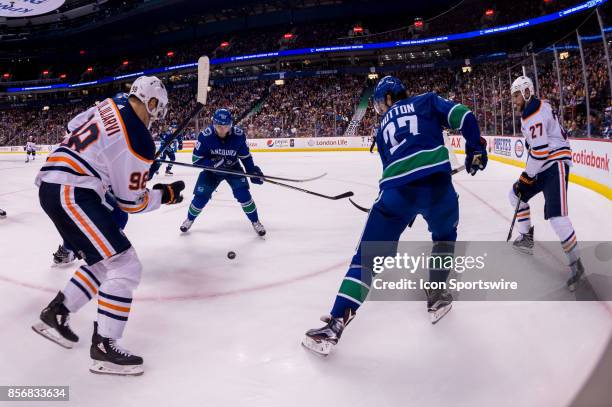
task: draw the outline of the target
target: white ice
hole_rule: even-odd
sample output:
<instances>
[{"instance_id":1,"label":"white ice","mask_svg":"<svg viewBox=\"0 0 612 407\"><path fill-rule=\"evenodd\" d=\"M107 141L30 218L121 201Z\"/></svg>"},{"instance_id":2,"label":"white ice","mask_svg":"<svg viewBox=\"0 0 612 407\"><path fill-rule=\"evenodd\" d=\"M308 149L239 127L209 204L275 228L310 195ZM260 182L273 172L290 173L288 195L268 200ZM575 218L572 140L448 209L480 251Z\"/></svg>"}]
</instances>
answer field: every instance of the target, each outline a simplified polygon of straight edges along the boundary
<instances>
[{"instance_id":1,"label":"white ice","mask_svg":"<svg viewBox=\"0 0 612 407\"><path fill-rule=\"evenodd\" d=\"M60 242L56 230L40 208L33 180L44 156L26 165L21 155L0 155L0 205L9 215L0 221L0 385L70 385L71 406L310 406L314 405L363 406L566 406L592 370L612 330L612 311L609 303L585 302L457 302L452 310L436 327L430 324L422 302L366 302L332 354L326 360L305 352L299 344L306 329L321 326L318 316L328 313L366 218L346 201L334 202L269 185L251 187L263 223L269 231L265 241L257 237L225 183L220 188L188 234L182 235L178 227L185 217L197 173L189 168L175 167L173 179L160 174L155 181L186 180L186 202L153 213L131 216L126 231L146 269L134 303L122 345L145 358L145 374L140 377L114 377L89 374L89 341L96 306L91 303L72 318L72 326L82 339L73 350L65 350L33 333L30 326L57 291L63 287L76 267L52 267L51 254ZM327 177L301 186L331 194L353 190L359 203L369 206L376 194L380 166L377 157L364 152L320 153L254 153L256 161L269 175L306 176L328 171ZM521 170L491 161L485 173L474 177L459 173L454 180L460 199L459 240L504 240L512 213L506 194ZM571 183L569 194L570 214L580 240L612 240L612 202L589 190ZM532 213L538 240L556 240L554 233L543 218L541 197L533 200ZM430 237L421 218L402 238L423 241ZM230 249L238 254L234 261L225 256ZM179 160L189 161L188 154L179 154Z\"/></svg>"}]
</instances>

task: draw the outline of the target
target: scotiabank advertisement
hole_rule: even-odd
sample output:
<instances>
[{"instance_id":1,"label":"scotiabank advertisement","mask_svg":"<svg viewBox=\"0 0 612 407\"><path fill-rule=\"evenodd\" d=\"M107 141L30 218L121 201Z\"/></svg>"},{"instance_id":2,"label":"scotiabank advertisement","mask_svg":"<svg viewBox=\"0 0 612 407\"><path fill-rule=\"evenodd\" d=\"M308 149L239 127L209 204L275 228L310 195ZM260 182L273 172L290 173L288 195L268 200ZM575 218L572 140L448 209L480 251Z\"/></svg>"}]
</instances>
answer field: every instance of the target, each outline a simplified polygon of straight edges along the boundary
<instances>
[{"instance_id":1,"label":"scotiabank advertisement","mask_svg":"<svg viewBox=\"0 0 612 407\"><path fill-rule=\"evenodd\" d=\"M610 160L612 156L612 140L582 139L570 139L570 144L572 149L573 163L571 173L601 185L609 190L612 189L612 172ZM489 155L499 158L499 161L515 164L525 163L528 153L523 137L503 136L485 136L488 144L488 151ZM464 151L464 141L462 137L454 135L449 137L452 147L456 150Z\"/></svg>"}]
</instances>

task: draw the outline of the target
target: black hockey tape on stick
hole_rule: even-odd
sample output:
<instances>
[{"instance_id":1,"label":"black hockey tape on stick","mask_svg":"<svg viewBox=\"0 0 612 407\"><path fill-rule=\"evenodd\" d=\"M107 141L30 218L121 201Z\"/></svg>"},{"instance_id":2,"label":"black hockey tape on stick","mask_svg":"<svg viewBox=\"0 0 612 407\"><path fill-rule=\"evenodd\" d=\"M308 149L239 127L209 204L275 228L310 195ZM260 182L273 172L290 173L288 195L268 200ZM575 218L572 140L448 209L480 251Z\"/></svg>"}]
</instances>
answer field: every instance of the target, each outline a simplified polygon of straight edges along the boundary
<instances>
[{"instance_id":1,"label":"black hockey tape on stick","mask_svg":"<svg viewBox=\"0 0 612 407\"><path fill-rule=\"evenodd\" d=\"M250 178L259 178L268 181L273 180L299 183L311 181L319 179L328 174L326 173L322 174L314 177L302 179L296 179L262 175L247 173L240 171L216 168L194 164L184 163L176 161L160 160L156 160L156 162L170 164L187 167L200 169L214 173L249 177Z\"/></svg>"},{"instance_id":2,"label":"black hockey tape on stick","mask_svg":"<svg viewBox=\"0 0 612 407\"><path fill-rule=\"evenodd\" d=\"M369 212L371 208L367 208L360 205L355 202L351 199L349 197L349 202L356 208L362 211L362 212L369 213ZM465 165L462 165L452 170L451 171L451 175L454 175L464 170L465 170ZM411 227L414 220L410 223L409 227Z\"/></svg>"},{"instance_id":3,"label":"black hockey tape on stick","mask_svg":"<svg viewBox=\"0 0 612 407\"><path fill-rule=\"evenodd\" d=\"M511 238L512 236L513 230L517 217L521 201L521 195L519 192L517 195L517 203L515 207L513 218L510 227L507 237L506 241L508 242Z\"/></svg>"},{"instance_id":4,"label":"black hockey tape on stick","mask_svg":"<svg viewBox=\"0 0 612 407\"><path fill-rule=\"evenodd\" d=\"M208 56L201 56L198 61L198 75L197 102L195 107L183 121L178 126L173 133L170 139L166 143L164 149L160 149L155 155L155 160L174 142L189 123L200 114L206 104L210 71L210 62Z\"/></svg>"}]
</instances>

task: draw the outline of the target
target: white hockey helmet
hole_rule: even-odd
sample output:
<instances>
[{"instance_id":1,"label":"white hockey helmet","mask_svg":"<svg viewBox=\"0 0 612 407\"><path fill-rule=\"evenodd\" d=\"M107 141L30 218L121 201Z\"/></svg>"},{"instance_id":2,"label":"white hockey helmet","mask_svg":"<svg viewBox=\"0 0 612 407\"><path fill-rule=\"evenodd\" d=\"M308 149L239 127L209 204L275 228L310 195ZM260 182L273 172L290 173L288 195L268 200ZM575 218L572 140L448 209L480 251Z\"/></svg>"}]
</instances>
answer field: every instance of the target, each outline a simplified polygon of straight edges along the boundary
<instances>
[{"instance_id":1,"label":"white hockey helmet","mask_svg":"<svg viewBox=\"0 0 612 407\"><path fill-rule=\"evenodd\" d=\"M527 103L533 96L535 92L534 90L534 86L532 81L529 77L525 76L520 76L512 83L511 88L511 96L516 92L520 91L521 94ZM525 89L529 89L530 93L529 99L525 97Z\"/></svg>"},{"instance_id":2,"label":"white hockey helmet","mask_svg":"<svg viewBox=\"0 0 612 407\"><path fill-rule=\"evenodd\" d=\"M151 121L159 120L164 118L167 112L168 101L168 97L166 89L162 81L154 76L139 76L133 83L128 95L137 97L142 102L143 102L148 112L151 117ZM149 101L154 98L158 101L156 108L150 110L149 105Z\"/></svg>"}]
</instances>

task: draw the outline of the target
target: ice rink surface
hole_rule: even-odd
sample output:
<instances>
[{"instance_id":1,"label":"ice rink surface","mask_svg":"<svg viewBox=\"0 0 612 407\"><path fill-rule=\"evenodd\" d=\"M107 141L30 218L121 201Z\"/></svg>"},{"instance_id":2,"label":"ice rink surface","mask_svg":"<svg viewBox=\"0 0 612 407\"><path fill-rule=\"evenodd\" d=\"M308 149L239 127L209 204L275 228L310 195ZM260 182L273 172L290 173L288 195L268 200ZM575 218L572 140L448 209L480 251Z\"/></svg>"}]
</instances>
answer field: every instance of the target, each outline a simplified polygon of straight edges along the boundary
<instances>
[{"instance_id":1,"label":"ice rink surface","mask_svg":"<svg viewBox=\"0 0 612 407\"><path fill-rule=\"evenodd\" d=\"M305 352L299 344L306 329L322 326L318 316L328 313L367 216L345 201L330 201L270 185L251 187L261 220L269 232L265 241L256 236L226 183L222 185L188 234L181 235L179 226L185 217L197 175L191 168L174 167L175 177L156 176L158 182L182 179L187 183L186 202L148 214L131 216L126 231L144 265L143 281L137 291L122 345L145 358L145 375L138 377L97 376L88 372L90 337L96 310L92 302L72 318L72 327L82 339L73 350L65 350L35 334L30 328L40 311L69 279L76 266L52 267L52 254L60 243L58 234L40 207L33 179L45 156L25 165L22 155L1 155L0 160L0 206L9 216L0 220L0 322L0 385L69 385L71 401L52 405L91 406L375 406L564 406L571 400L597 361L612 330L612 305L598 302L456 302L452 311L437 325L431 326L423 302L366 302L332 354L326 360ZM325 178L301 186L334 195L352 189L358 202L369 207L377 193L380 164L377 156L363 152L321 153L255 153L255 162L268 174L299 177L329 172ZM491 161L485 173L472 177L463 173L453 177L460 199L459 240L505 240L512 213L506 194L521 170ZM589 190L570 183L569 199L570 215L580 240L612 240L612 202ZM557 240L543 216L543 201L540 195L531 202L537 240ZM422 218L402 236L406 240L429 240ZM238 253L235 261L226 258L229 249ZM180 161L189 161L188 154L179 154Z\"/></svg>"}]
</instances>

